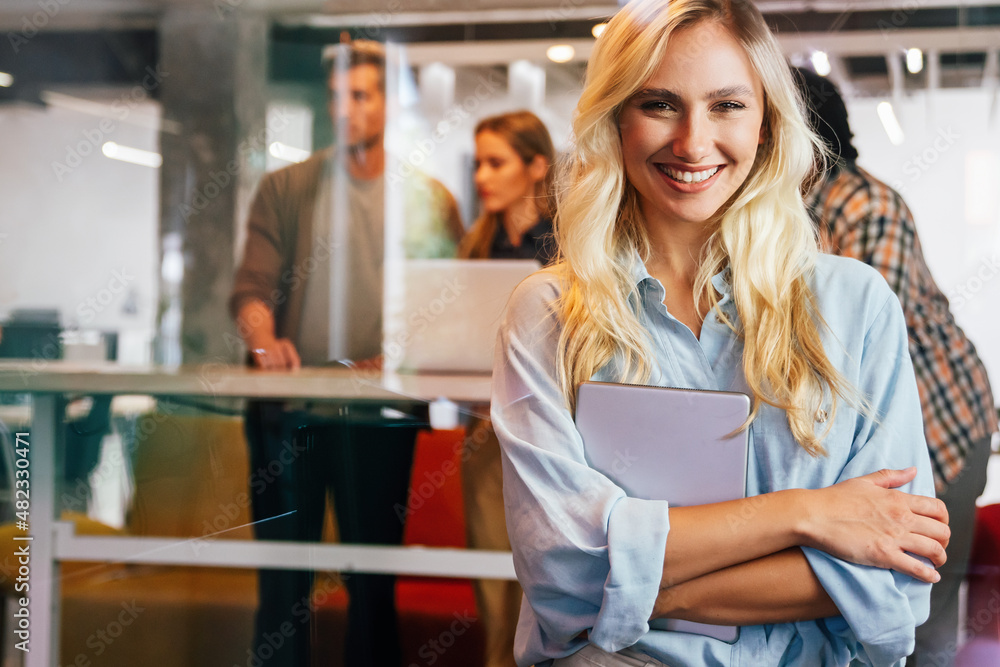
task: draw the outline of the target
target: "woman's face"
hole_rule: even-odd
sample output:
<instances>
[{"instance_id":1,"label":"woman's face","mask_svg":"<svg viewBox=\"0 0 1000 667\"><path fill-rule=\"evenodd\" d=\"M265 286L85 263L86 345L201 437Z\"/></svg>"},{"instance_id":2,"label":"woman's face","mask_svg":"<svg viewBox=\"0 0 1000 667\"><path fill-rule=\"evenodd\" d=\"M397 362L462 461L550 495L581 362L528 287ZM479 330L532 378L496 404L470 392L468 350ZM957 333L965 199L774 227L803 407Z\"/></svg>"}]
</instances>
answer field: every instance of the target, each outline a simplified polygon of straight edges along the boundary
<instances>
[{"instance_id":1,"label":"woman's face","mask_svg":"<svg viewBox=\"0 0 1000 667\"><path fill-rule=\"evenodd\" d=\"M711 219L747 178L763 136L764 94L763 87L741 45L721 26L714 22L706 21L673 33L660 65L640 91L626 102L620 114L619 123L626 176L637 192L647 224L670 224L701 223Z\"/></svg>"},{"instance_id":2,"label":"woman's face","mask_svg":"<svg viewBox=\"0 0 1000 667\"><path fill-rule=\"evenodd\" d=\"M475 183L482 207L488 213L494 214L503 212L522 199L534 195L536 185L541 178L534 167L535 162L526 164L506 140L500 134L485 130L476 135L475 170Z\"/></svg>"}]
</instances>

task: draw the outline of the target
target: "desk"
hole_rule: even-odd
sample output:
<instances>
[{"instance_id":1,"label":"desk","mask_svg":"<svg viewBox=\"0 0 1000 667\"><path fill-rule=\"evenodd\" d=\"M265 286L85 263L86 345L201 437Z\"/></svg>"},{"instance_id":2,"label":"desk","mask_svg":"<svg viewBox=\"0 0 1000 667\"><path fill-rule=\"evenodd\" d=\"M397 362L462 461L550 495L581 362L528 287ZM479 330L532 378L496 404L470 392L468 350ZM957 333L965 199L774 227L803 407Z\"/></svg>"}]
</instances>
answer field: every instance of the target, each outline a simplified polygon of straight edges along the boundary
<instances>
[{"instance_id":1,"label":"desk","mask_svg":"<svg viewBox=\"0 0 1000 667\"><path fill-rule=\"evenodd\" d=\"M211 398L241 398L375 402L382 404L432 400L443 396L460 403L484 403L489 401L490 379L484 376L412 375L358 372L347 369L305 369L289 372L262 371L214 363L170 369L56 361L28 360L0 362L0 393L31 393L33 411L30 438L31 522L29 604L31 641L25 664L29 667L48 667L58 663L59 563L63 561L92 561L282 569L321 569L452 577L515 579L511 553L451 549L204 539L178 540L135 537L77 537L71 523L57 521L58 474L62 453L62 416L57 409L59 394L133 394Z\"/></svg>"}]
</instances>

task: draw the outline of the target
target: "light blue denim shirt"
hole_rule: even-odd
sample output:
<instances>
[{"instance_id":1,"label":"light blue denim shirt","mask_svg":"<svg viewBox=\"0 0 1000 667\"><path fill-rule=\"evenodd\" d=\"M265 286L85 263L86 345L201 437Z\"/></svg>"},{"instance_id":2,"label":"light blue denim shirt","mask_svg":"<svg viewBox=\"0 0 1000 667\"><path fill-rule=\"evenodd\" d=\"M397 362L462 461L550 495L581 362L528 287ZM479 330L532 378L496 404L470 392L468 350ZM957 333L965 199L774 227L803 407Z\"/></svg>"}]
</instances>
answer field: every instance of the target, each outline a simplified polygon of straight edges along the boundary
<instances>
[{"instance_id":1,"label":"light blue denim shirt","mask_svg":"<svg viewBox=\"0 0 1000 667\"><path fill-rule=\"evenodd\" d=\"M499 336L493 383L492 420L503 449L504 498L516 572L525 592L514 651L519 665L545 665L584 646L581 631L588 630L589 641L610 653L631 646L673 667L717 665L755 667L797 665L898 664L914 647L914 628L928 616L930 586L893 571L848 563L817 550L802 548L811 567L843 615L815 621L743 627L735 644L699 635L649 629L648 622L660 584L670 516L668 502L630 498L612 481L586 464L583 445L554 374L559 280L551 269L538 272L519 286L512 297ZM878 414L874 421L840 402L824 445L828 455L813 458L793 440L784 411L764 405L751 428L747 489L749 496L789 488L819 488L885 468L918 467L916 479L902 490L933 497L933 483L903 317L898 300L877 272L856 260L820 255L810 283L826 325L822 332L826 353L845 378L868 397ZM649 384L748 392L742 370L742 342L710 312L698 337L666 311L663 286L636 260L635 279L641 317L650 333L655 364ZM712 279L721 296L721 308L738 323L724 271ZM593 380L616 381L614 363L596 373Z\"/></svg>"}]
</instances>

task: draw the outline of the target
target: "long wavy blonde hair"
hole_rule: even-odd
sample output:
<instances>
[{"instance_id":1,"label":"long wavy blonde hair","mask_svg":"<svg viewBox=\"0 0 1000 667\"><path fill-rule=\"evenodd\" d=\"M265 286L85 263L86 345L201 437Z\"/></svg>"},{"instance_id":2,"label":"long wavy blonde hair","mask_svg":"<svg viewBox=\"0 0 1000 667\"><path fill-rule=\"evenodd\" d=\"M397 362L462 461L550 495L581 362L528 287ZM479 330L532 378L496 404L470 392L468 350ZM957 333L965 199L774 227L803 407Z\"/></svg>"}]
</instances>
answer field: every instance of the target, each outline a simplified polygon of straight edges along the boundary
<instances>
[{"instance_id":1,"label":"long wavy blonde hair","mask_svg":"<svg viewBox=\"0 0 1000 667\"><path fill-rule=\"evenodd\" d=\"M702 252L693 295L702 317L712 310L744 341L743 370L753 398L752 422L764 402L785 410L794 439L812 455L823 454L822 440L827 431L817 434L815 425L825 397L830 397L829 420L832 424L839 398L864 411L868 405L825 356L819 330L824 325L808 282L818 251L814 228L802 203L801 192L808 187L821 144L805 122L799 98L783 55L758 10L747 0L638 0L627 5L611 20L592 53L573 124L575 143L566 171L555 224L563 283L557 372L570 410L575 408L576 387L614 359L620 361L621 382L645 383L651 374L649 337L637 314L640 310L632 270L636 251L647 261L650 247L636 192L625 176L618 120L623 105L649 80L661 62L672 32L706 21L717 21L742 45L765 90L764 139L747 179L717 214L712 232ZM720 308L711 277L728 266L739 327Z\"/></svg>"},{"instance_id":2,"label":"long wavy blonde hair","mask_svg":"<svg viewBox=\"0 0 1000 667\"><path fill-rule=\"evenodd\" d=\"M484 118L476 125L474 134L477 138L481 132L492 132L506 141L527 167L538 156L542 156L550 167L542 180L536 183L533 194L539 216L551 217L554 211L553 180L553 171L551 167L555 159L555 152L549 132L543 122L533 112L521 110ZM489 259L489 255L496 231L502 222L502 213L491 213L484 210L460 243L458 253L459 258Z\"/></svg>"}]
</instances>

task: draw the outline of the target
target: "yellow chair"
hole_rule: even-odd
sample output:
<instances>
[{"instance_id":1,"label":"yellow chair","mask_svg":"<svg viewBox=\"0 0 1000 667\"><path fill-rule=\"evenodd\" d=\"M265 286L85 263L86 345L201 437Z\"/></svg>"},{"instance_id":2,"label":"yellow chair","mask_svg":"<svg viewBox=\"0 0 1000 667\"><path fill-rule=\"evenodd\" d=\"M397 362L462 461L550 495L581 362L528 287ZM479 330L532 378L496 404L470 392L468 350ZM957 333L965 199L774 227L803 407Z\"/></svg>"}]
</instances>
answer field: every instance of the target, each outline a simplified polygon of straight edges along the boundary
<instances>
[{"instance_id":1,"label":"yellow chair","mask_svg":"<svg viewBox=\"0 0 1000 667\"><path fill-rule=\"evenodd\" d=\"M247 663L256 603L256 575L255 570L95 563L90 564L72 563L62 567L61 665L128 666L153 663L159 667L213 667ZM240 418L149 415L142 417L136 433L140 434L135 460L135 494L124 532L130 535L192 538L224 530L216 539L250 539L247 453ZM78 531L90 530L78 523Z\"/></svg>"}]
</instances>

